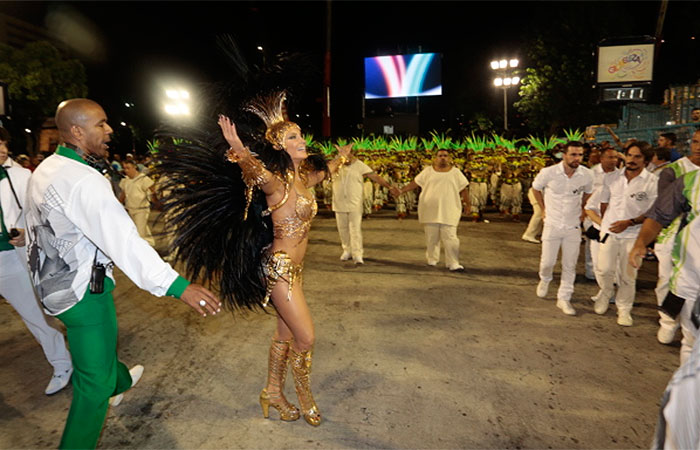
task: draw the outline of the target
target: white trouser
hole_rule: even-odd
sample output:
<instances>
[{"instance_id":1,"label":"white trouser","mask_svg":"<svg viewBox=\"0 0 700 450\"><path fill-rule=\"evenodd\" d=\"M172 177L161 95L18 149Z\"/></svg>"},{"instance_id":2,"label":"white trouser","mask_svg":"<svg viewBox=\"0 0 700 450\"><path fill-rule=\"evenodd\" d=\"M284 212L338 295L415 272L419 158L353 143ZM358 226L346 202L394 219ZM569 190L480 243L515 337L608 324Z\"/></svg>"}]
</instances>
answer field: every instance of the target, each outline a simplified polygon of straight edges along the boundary
<instances>
[{"instance_id":1,"label":"white trouser","mask_svg":"<svg viewBox=\"0 0 700 450\"><path fill-rule=\"evenodd\" d=\"M153 247L155 246L155 241L152 235L148 222L150 214L150 208L142 208L140 209L136 209L128 210L128 212L135 224L138 232L141 237L145 240Z\"/></svg>"},{"instance_id":2,"label":"white trouser","mask_svg":"<svg viewBox=\"0 0 700 450\"><path fill-rule=\"evenodd\" d=\"M370 180L365 180L363 184L363 211L364 215L370 215L372 212L372 207L374 198L374 186Z\"/></svg>"},{"instance_id":3,"label":"white trouser","mask_svg":"<svg viewBox=\"0 0 700 450\"><path fill-rule=\"evenodd\" d=\"M522 205L522 187L520 182L513 184L503 183L501 186L501 197L500 206L501 210L509 210L510 214L520 214Z\"/></svg>"},{"instance_id":4,"label":"white trouser","mask_svg":"<svg viewBox=\"0 0 700 450\"><path fill-rule=\"evenodd\" d=\"M545 224L542 236L542 246L539 272L539 276L542 281L549 282L553 279L553 269L557 259L558 252L561 246L561 280L557 295L558 300L569 301L574 291L574 284L576 276L576 265L580 249L581 236L581 232L580 228L565 229L556 228Z\"/></svg>"},{"instance_id":5,"label":"white trouser","mask_svg":"<svg viewBox=\"0 0 700 450\"><path fill-rule=\"evenodd\" d=\"M624 312L631 312L635 297L637 270L628 263L628 256L635 242L636 238L619 238L611 234L609 234L605 243L601 244L598 255L598 267L600 271L600 275L599 286L601 290L599 295L608 300L615 295L614 286L617 272L618 280L618 290L615 298L618 314Z\"/></svg>"},{"instance_id":6,"label":"white trouser","mask_svg":"<svg viewBox=\"0 0 700 450\"><path fill-rule=\"evenodd\" d=\"M457 226L433 223L425 223L424 227L426 239L426 257L428 264L434 265L438 263L440 258L441 241L445 249L445 258L446 266L449 268L459 265L459 248L460 242L457 236Z\"/></svg>"},{"instance_id":7,"label":"white trouser","mask_svg":"<svg viewBox=\"0 0 700 450\"><path fill-rule=\"evenodd\" d=\"M672 272L672 259L671 254L673 247L673 239L671 239L667 243L656 243L654 247L654 252L658 260L658 279L655 291L658 306L661 306L669 291L669 283ZM660 327L670 330L675 334L679 325L679 321L659 310L659 323Z\"/></svg>"},{"instance_id":8,"label":"white trouser","mask_svg":"<svg viewBox=\"0 0 700 450\"><path fill-rule=\"evenodd\" d=\"M363 245L361 225L362 215L360 210L355 212L335 212L336 221L343 251L351 254L354 259L363 258Z\"/></svg>"},{"instance_id":9,"label":"white trouser","mask_svg":"<svg viewBox=\"0 0 700 450\"><path fill-rule=\"evenodd\" d=\"M483 182L474 182L469 185L469 190L471 209L471 214L477 214L485 208L487 203L488 193L488 187L487 183Z\"/></svg>"},{"instance_id":10,"label":"white trouser","mask_svg":"<svg viewBox=\"0 0 700 450\"><path fill-rule=\"evenodd\" d=\"M48 362L54 367L54 373L64 372L72 367L70 355L66 347L63 335L49 324L39 304L28 273L16 250L0 251L0 294L12 305L41 346Z\"/></svg>"},{"instance_id":11,"label":"white trouser","mask_svg":"<svg viewBox=\"0 0 700 450\"><path fill-rule=\"evenodd\" d=\"M531 188L528 191L528 198L533 208L533 214L529 222L526 230L522 236L524 238L536 239L537 234L542 230L543 224L542 216L542 212L541 208L535 198Z\"/></svg>"},{"instance_id":12,"label":"white trouser","mask_svg":"<svg viewBox=\"0 0 700 450\"><path fill-rule=\"evenodd\" d=\"M595 267L594 263L591 249L592 243L591 239L587 237L584 237L585 243L584 249L585 251L585 269L586 277L589 278L592 276L595 277Z\"/></svg>"}]
</instances>

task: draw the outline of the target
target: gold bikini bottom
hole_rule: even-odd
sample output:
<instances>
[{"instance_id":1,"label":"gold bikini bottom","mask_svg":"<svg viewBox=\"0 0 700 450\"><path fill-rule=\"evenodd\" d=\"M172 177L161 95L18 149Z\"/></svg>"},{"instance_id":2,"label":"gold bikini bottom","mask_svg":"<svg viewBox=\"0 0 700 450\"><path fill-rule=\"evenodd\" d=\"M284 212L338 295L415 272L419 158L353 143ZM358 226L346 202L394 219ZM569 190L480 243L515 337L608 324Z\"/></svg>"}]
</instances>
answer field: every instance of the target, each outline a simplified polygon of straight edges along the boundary
<instances>
[{"instance_id":1,"label":"gold bikini bottom","mask_svg":"<svg viewBox=\"0 0 700 450\"><path fill-rule=\"evenodd\" d=\"M263 304L265 308L270 300L272 291L280 278L288 283L287 301L291 300L292 289L295 282L302 283L302 278L303 262L298 264L294 263L288 253L282 250L278 250L266 257L263 270L267 278L267 282L266 295Z\"/></svg>"}]
</instances>

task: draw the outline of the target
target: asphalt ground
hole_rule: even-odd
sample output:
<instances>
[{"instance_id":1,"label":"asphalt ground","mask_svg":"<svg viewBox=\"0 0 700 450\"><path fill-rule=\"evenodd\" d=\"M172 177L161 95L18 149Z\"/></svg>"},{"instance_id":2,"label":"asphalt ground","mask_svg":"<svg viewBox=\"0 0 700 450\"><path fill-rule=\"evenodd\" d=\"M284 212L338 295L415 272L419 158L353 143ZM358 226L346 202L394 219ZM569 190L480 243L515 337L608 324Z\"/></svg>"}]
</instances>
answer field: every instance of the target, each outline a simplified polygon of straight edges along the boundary
<instances>
[{"instance_id":1,"label":"asphalt ground","mask_svg":"<svg viewBox=\"0 0 700 450\"><path fill-rule=\"evenodd\" d=\"M275 319L263 313L233 316L228 313L202 319L177 299L151 297L118 272L115 300L119 321L119 356L127 365L144 364L146 373L118 407L109 409L99 448L620 448L649 448L664 388L678 364L679 341L667 346L656 343L655 263L645 263L639 274L633 327L617 326L614 306L603 316L595 315L590 297L597 292L596 284L583 278L583 245L573 302L578 314L570 318L555 307L558 265L548 299L535 297L540 246L519 240L527 222L513 223L492 212L485 214L490 223L460 223L462 274L425 265L424 233L414 214L401 222L387 209L364 221L365 266L340 261L339 239L331 213L323 209L313 224L304 275L305 294L314 318L317 338L311 384L325 422L315 429L302 420L283 423L273 409L270 420L263 419L257 397L266 380L267 353ZM9 303L0 303L0 448L56 448L73 394L70 386L50 398L42 394L52 372L39 347ZM289 374L287 398L297 403Z\"/></svg>"}]
</instances>

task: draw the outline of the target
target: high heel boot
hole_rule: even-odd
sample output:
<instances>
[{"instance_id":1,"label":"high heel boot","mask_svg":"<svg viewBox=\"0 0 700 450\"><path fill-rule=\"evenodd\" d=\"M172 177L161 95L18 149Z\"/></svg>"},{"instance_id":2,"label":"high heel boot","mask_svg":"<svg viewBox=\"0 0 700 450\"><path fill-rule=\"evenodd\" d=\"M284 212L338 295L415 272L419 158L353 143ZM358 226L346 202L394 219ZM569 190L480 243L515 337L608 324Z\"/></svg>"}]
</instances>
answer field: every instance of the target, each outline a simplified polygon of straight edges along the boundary
<instances>
[{"instance_id":1,"label":"high heel boot","mask_svg":"<svg viewBox=\"0 0 700 450\"><path fill-rule=\"evenodd\" d=\"M290 341L282 341L272 340L269 353L268 376L267 386L272 387L269 392L267 388L263 389L260 395L260 402L263 412L264 418L269 418L269 407L271 406L279 412L281 420L286 421L291 421L298 420L300 416L299 410L285 398L283 391L288 368L287 367L290 345Z\"/></svg>"},{"instance_id":2,"label":"high heel boot","mask_svg":"<svg viewBox=\"0 0 700 450\"><path fill-rule=\"evenodd\" d=\"M290 346L290 362L295 385L295 389L300 403L301 411L307 423L313 426L318 426L321 422L321 415L311 393L310 386L310 377L312 358L312 350L297 352Z\"/></svg>"}]
</instances>

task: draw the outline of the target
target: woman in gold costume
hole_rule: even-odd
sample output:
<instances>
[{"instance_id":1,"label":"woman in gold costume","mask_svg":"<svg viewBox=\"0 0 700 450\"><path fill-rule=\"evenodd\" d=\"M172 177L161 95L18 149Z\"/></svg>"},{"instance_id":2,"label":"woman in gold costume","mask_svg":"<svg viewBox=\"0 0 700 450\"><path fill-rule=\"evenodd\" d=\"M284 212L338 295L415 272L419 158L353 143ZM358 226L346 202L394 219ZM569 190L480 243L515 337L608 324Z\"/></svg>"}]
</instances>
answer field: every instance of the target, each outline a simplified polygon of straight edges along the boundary
<instances>
[{"instance_id":1,"label":"woman in gold costume","mask_svg":"<svg viewBox=\"0 0 700 450\"><path fill-rule=\"evenodd\" d=\"M283 391L288 363L291 367L296 391L304 418L309 425L318 426L321 422L321 415L312 395L309 381L315 336L313 322L302 288L302 271L311 222L317 211L317 204L308 189L321 182L340 167L348 158L352 144L338 148L339 156L320 169L307 162L306 142L298 125L284 120L281 110L285 94L279 93L267 98L259 98L249 104L247 110L254 113L264 121L266 126L265 139L274 151L286 153L291 163L286 170L270 170L241 142L234 123L227 117L220 115L218 123L229 148L226 153L227 161L239 165L247 192L246 217L255 188L264 192L267 208L261 215L272 217L273 241L264 252L262 263L267 282L263 307L271 301L277 313L277 324L270 349L267 385L259 395L264 417L269 417L269 406L278 411L282 420L291 421L300 418L300 411L285 398Z\"/></svg>"}]
</instances>

